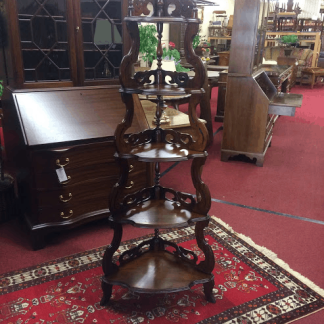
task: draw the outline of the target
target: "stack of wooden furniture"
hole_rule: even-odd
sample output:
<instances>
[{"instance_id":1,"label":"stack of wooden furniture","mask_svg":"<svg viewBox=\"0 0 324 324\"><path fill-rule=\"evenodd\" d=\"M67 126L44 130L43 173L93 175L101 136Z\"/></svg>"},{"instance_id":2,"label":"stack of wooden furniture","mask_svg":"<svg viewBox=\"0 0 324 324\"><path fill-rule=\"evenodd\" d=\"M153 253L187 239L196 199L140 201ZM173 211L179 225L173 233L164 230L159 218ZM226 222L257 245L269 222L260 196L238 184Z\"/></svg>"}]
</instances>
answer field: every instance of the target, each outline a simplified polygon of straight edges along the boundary
<instances>
[{"instance_id":1,"label":"stack of wooden furniture","mask_svg":"<svg viewBox=\"0 0 324 324\"><path fill-rule=\"evenodd\" d=\"M302 95L282 93L278 93L275 87L262 67L262 61L266 27L267 10L269 1L251 0L243 0L235 2L233 32L227 84L225 109L224 126L221 154L222 161L227 161L231 157L242 155L256 161L257 166L262 166L265 154L271 142L275 115L284 115L293 116L296 108L301 106Z\"/></svg>"},{"instance_id":2,"label":"stack of wooden furniture","mask_svg":"<svg viewBox=\"0 0 324 324\"><path fill-rule=\"evenodd\" d=\"M132 292L147 293L158 293L175 292L189 289L192 285L202 283L207 301L216 302L213 295L214 279L212 272L214 265L214 254L204 237L204 229L208 226L209 220L208 212L211 202L210 194L207 186L202 182L200 175L207 156L205 149L208 139L208 132L203 122L197 118L196 108L204 91L202 87L206 79L205 68L200 58L196 56L192 47L192 41L199 28L199 22L196 1L188 0L177 1L167 0L153 0L153 16L148 16L147 2L135 0L130 2L129 15L125 20L133 45L131 51L124 58L121 65L121 95L126 106L125 118L118 126L115 133L116 147L117 151L115 156L121 167L121 177L110 194L110 207L112 215L108 218L114 230L113 242L108 246L103 259L103 267L104 275L102 280L103 296L100 305L106 305L111 297L113 285L127 286ZM187 23L184 46L186 59L194 67L195 77L190 77L185 73L166 71L162 69L162 43L163 23ZM189 120L195 136L179 132L172 129L162 129L161 121L164 105L163 96L191 94L189 101ZM139 50L139 34L138 23L156 23L158 32L157 63L157 70L143 71L132 74L132 65L137 61ZM191 177L196 190L196 197L160 185L160 162L180 162L192 159ZM134 94L157 96L156 113L156 127L125 135L134 122ZM194 225L197 243L204 255L202 262L195 253L161 237L159 230L187 226ZM129 182L130 161L136 161L140 164L154 163L155 177L153 186L144 186L133 194L124 194ZM120 255L118 262L112 257L119 247L122 239L122 224L130 224L134 226L154 229L154 236L135 247L129 249ZM172 4L174 9L170 14L167 10Z\"/></svg>"}]
</instances>

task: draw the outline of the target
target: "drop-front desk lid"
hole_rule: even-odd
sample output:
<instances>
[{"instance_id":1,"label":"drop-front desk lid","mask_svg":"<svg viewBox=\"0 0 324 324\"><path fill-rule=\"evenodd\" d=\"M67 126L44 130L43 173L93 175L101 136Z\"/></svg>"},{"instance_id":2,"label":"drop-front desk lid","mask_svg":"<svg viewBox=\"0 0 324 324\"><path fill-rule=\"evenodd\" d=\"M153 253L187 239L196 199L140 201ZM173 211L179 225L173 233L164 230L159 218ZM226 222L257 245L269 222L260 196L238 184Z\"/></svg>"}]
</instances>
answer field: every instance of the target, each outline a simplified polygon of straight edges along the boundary
<instances>
[{"instance_id":1,"label":"drop-front desk lid","mask_svg":"<svg viewBox=\"0 0 324 324\"><path fill-rule=\"evenodd\" d=\"M26 145L31 146L62 143L77 141L86 141L92 139L108 138L113 136L117 125L124 119L126 108L121 99L121 95L119 91L120 86L103 86L101 87L85 87L53 89L21 90L15 90L13 93L15 104L24 136ZM146 119L143 111L141 107L135 104L135 112L132 126L126 133L138 132L147 127Z\"/></svg>"},{"instance_id":2,"label":"drop-front desk lid","mask_svg":"<svg viewBox=\"0 0 324 324\"><path fill-rule=\"evenodd\" d=\"M301 107L303 95L299 94L294 94L278 92L266 73L263 69L258 70L253 76L260 88L264 93L267 97L269 101L268 112L270 114L290 116L295 116L295 111L297 107Z\"/></svg>"}]
</instances>

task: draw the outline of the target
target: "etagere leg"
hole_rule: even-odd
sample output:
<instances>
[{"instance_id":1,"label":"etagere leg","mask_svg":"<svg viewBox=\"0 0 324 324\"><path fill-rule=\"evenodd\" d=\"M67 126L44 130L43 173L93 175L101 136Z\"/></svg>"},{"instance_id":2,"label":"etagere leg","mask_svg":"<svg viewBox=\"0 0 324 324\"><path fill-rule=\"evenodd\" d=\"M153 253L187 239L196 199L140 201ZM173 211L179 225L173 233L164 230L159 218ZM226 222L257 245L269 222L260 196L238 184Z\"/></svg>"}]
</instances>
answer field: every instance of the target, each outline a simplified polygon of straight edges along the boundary
<instances>
[{"instance_id":1,"label":"etagere leg","mask_svg":"<svg viewBox=\"0 0 324 324\"><path fill-rule=\"evenodd\" d=\"M121 224L111 222L111 226L114 230L114 234L112 242L107 248L104 255L103 259L102 264L103 271L105 276L107 276L113 273L118 270L118 267L112 260L114 254L120 245L122 237L122 228ZM102 284L103 296L100 303L101 306L107 305L111 297L112 291L112 285L105 282L105 277L103 277L102 280Z\"/></svg>"},{"instance_id":2,"label":"etagere leg","mask_svg":"<svg viewBox=\"0 0 324 324\"><path fill-rule=\"evenodd\" d=\"M216 301L213 295L214 281L215 280L212 280L208 282L203 284L205 297L206 297L206 300L212 303L216 303Z\"/></svg>"},{"instance_id":3,"label":"etagere leg","mask_svg":"<svg viewBox=\"0 0 324 324\"><path fill-rule=\"evenodd\" d=\"M108 304L112 294L112 287L114 287L110 284L108 284L105 282L103 280L101 285L103 292L103 296L100 302L101 307L102 306L106 306Z\"/></svg>"}]
</instances>

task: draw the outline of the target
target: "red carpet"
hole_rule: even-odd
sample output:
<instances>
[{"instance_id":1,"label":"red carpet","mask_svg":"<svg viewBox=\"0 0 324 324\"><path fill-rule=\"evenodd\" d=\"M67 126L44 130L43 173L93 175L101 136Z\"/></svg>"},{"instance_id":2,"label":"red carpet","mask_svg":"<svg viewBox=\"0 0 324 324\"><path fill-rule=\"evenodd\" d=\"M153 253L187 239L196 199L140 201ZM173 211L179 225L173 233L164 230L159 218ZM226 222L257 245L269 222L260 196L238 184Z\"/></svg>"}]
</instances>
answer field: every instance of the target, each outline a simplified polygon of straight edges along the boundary
<instances>
[{"instance_id":1,"label":"red carpet","mask_svg":"<svg viewBox=\"0 0 324 324\"><path fill-rule=\"evenodd\" d=\"M304 94L302 107L297 109L295 117L280 116L274 127L272 146L268 149L263 168L257 167L253 164L233 161L227 162L220 162L220 154L222 135L222 130L214 136L214 143L208 150L209 155L204 168L202 177L209 187L213 198L230 202L313 219L323 220L324 200L324 174L323 170L324 156L324 99L324 87L317 87L313 89L303 86L296 86L292 92ZM194 194L194 190L190 176L190 161L180 164L162 178L162 184ZM212 116L215 116L216 89L214 89L212 103Z\"/></svg>"},{"instance_id":2,"label":"red carpet","mask_svg":"<svg viewBox=\"0 0 324 324\"><path fill-rule=\"evenodd\" d=\"M324 293L316 287L309 287L312 283L299 281L291 270L282 268L275 256L266 250L261 253L261 248L255 246L246 238L233 232L213 219L206 235L213 249L216 261L214 272L215 278L214 295L216 299L216 305L206 302L200 285L195 286L188 292L152 295L148 294L131 294L125 289L114 285L112 301L108 307L101 307L99 303L102 293L100 286L100 278L102 274L101 260L104 247L92 250L42 264L36 267L28 268L6 274L0 277L0 322L7 323L149 323L165 323L169 322L186 323L222 323L231 324L256 323L279 324L288 323L324 308L324 298L317 293ZM193 235L193 228L164 232L164 236L200 254ZM136 243L132 240L124 243L124 246ZM120 247L119 254L124 249ZM136 241L142 241L143 237Z\"/></svg>"}]
</instances>

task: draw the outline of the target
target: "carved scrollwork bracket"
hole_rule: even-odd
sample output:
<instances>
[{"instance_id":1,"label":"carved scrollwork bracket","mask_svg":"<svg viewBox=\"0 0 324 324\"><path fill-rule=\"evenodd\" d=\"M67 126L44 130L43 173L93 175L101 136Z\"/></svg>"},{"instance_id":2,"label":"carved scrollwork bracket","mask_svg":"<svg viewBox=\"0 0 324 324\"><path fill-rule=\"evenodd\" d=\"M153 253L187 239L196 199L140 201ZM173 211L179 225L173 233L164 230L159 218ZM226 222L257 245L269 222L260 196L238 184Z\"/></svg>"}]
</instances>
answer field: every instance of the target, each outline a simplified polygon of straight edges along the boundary
<instances>
[{"instance_id":1,"label":"carved scrollwork bracket","mask_svg":"<svg viewBox=\"0 0 324 324\"><path fill-rule=\"evenodd\" d=\"M152 70L150 71L141 71L137 72L134 76L134 80L139 84L141 85L146 84L153 84L151 85L157 84L158 77L158 73L162 73L162 84L176 84L181 87L186 87L189 79L188 74L183 72L177 72L161 70ZM168 76L170 79L167 83L166 79ZM154 79L155 80L150 80L150 79L153 75Z\"/></svg>"}]
</instances>

